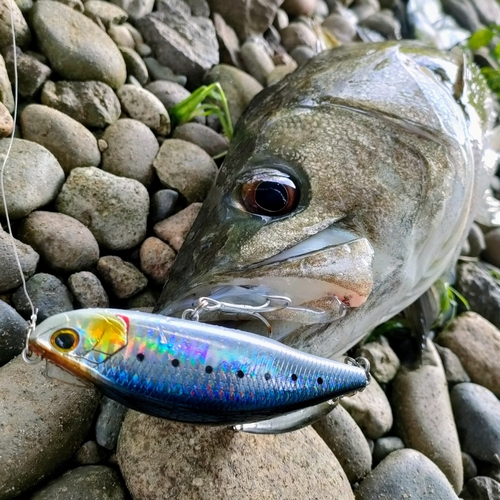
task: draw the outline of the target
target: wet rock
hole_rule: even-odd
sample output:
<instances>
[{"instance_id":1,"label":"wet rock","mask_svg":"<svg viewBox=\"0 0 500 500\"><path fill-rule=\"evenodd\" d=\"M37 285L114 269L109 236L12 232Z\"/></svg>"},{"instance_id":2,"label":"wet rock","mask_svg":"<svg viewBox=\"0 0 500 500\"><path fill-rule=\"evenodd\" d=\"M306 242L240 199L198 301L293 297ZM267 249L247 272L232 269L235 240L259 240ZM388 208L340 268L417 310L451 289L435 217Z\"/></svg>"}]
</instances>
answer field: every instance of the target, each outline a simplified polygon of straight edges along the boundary
<instances>
[{"instance_id":1,"label":"wet rock","mask_svg":"<svg viewBox=\"0 0 500 500\"><path fill-rule=\"evenodd\" d=\"M238 38L234 29L227 24L223 18L217 12L213 12L213 21L219 46L220 63L240 67L241 63L239 54L240 46Z\"/></svg>"},{"instance_id":2,"label":"wet rock","mask_svg":"<svg viewBox=\"0 0 500 500\"><path fill-rule=\"evenodd\" d=\"M263 89L262 85L251 76L240 70L231 66L224 64L220 64L212 68L208 73L205 79L206 84L216 82L220 83L227 98L229 110L233 124L235 124L253 97Z\"/></svg>"},{"instance_id":3,"label":"wet rock","mask_svg":"<svg viewBox=\"0 0 500 500\"><path fill-rule=\"evenodd\" d=\"M94 441L86 441L80 448L76 454L74 458L75 462L81 465L91 465L96 464L106 459L108 455L108 451L101 447Z\"/></svg>"},{"instance_id":4,"label":"wet rock","mask_svg":"<svg viewBox=\"0 0 500 500\"><path fill-rule=\"evenodd\" d=\"M114 470L106 466L89 465L70 470L60 477L51 482L32 496L30 500L63 500L67 499L76 500L123 500L127 497L119 476Z\"/></svg>"},{"instance_id":5,"label":"wet rock","mask_svg":"<svg viewBox=\"0 0 500 500\"><path fill-rule=\"evenodd\" d=\"M478 475L477 467L473 458L471 455L465 452L461 452L464 475L464 484L474 477Z\"/></svg>"},{"instance_id":6,"label":"wet rock","mask_svg":"<svg viewBox=\"0 0 500 500\"><path fill-rule=\"evenodd\" d=\"M454 352L460 360L467 373L472 381L489 389L499 397L500 393L500 331L489 322L474 312L466 312L457 317L454 321L450 322L435 341Z\"/></svg>"},{"instance_id":7,"label":"wet rock","mask_svg":"<svg viewBox=\"0 0 500 500\"><path fill-rule=\"evenodd\" d=\"M32 104L26 107L21 114L20 120L23 137L28 140L38 143L48 149L56 158L67 175L75 167L99 166L101 156L97 145L97 141L90 131L80 123L61 112L48 106Z\"/></svg>"},{"instance_id":8,"label":"wet rock","mask_svg":"<svg viewBox=\"0 0 500 500\"><path fill-rule=\"evenodd\" d=\"M204 150L212 157L218 156L229 149L229 141L226 137L219 134L209 127L198 123L187 123L177 127L174 131L173 138L184 140L195 144Z\"/></svg>"},{"instance_id":9,"label":"wet rock","mask_svg":"<svg viewBox=\"0 0 500 500\"><path fill-rule=\"evenodd\" d=\"M97 443L101 446L109 450L114 450L116 447L121 426L128 408L113 400L103 396L100 407L95 430Z\"/></svg>"},{"instance_id":10,"label":"wet rock","mask_svg":"<svg viewBox=\"0 0 500 500\"><path fill-rule=\"evenodd\" d=\"M178 74L186 75L191 87L196 88L200 84L204 72L219 62L218 46L214 27L212 21L204 17L191 16L189 7L181 0L170 0L166 2L158 2L157 11L137 21L137 26L147 44L151 46L160 63L169 67Z\"/></svg>"},{"instance_id":11,"label":"wet rock","mask_svg":"<svg viewBox=\"0 0 500 500\"><path fill-rule=\"evenodd\" d=\"M13 289L21 285L22 281L12 246L11 239L8 233L0 229L0 293ZM39 260L39 255L29 246L17 240L14 240L19 259L24 277L29 278L35 273Z\"/></svg>"},{"instance_id":12,"label":"wet rock","mask_svg":"<svg viewBox=\"0 0 500 500\"><path fill-rule=\"evenodd\" d=\"M38 321L40 322L56 314L68 311L73 310L72 299L68 290L64 284L57 278L51 274L43 273L37 273L30 278L26 284L28 294L35 308L38 309ZM26 318L30 317L32 313L31 306L27 299L23 289L19 288L12 296L13 303L17 311Z\"/></svg>"},{"instance_id":13,"label":"wet rock","mask_svg":"<svg viewBox=\"0 0 500 500\"><path fill-rule=\"evenodd\" d=\"M22 48L30 44L31 38L30 30L16 2L12 2L12 5L9 0L0 0L0 50L12 44L11 23L13 23L17 47L18 46Z\"/></svg>"},{"instance_id":14,"label":"wet rock","mask_svg":"<svg viewBox=\"0 0 500 500\"><path fill-rule=\"evenodd\" d=\"M392 40L397 40L401 39L401 25L398 20L394 18L391 11L385 11L378 12L364 19L359 23L361 27L367 28L381 34L385 39Z\"/></svg>"},{"instance_id":15,"label":"wet rock","mask_svg":"<svg viewBox=\"0 0 500 500\"><path fill-rule=\"evenodd\" d=\"M168 217L173 211L178 199L178 194L175 190L163 189L158 191L151 197L150 216L151 220L155 223L164 219Z\"/></svg>"},{"instance_id":16,"label":"wet rock","mask_svg":"<svg viewBox=\"0 0 500 500\"><path fill-rule=\"evenodd\" d=\"M175 251L168 245L158 238L153 237L149 237L143 243L140 250L140 266L142 271L153 280L156 284L163 285L167 279L176 256Z\"/></svg>"},{"instance_id":17,"label":"wet rock","mask_svg":"<svg viewBox=\"0 0 500 500\"><path fill-rule=\"evenodd\" d=\"M365 357L370 363L370 373L376 378L379 383L388 383L393 379L399 369L400 363L398 358L385 337L382 337L375 342L370 342L362 345L357 351L356 356Z\"/></svg>"},{"instance_id":18,"label":"wet rock","mask_svg":"<svg viewBox=\"0 0 500 500\"><path fill-rule=\"evenodd\" d=\"M468 235L468 240L470 248L470 251L468 255L473 257L477 257L486 249L485 237L480 227L475 223L474 223L471 228ZM495 262L490 262L493 264Z\"/></svg>"},{"instance_id":19,"label":"wet rock","mask_svg":"<svg viewBox=\"0 0 500 500\"><path fill-rule=\"evenodd\" d=\"M0 499L7 500L32 487L42 478L50 474L71 457L78 448L91 425L94 413L100 400L97 390L61 383L43 376L44 364L27 365L21 358L17 358L0 369L0 392L2 396L2 405L0 405L0 454L3 458L0 462Z\"/></svg>"},{"instance_id":20,"label":"wet rock","mask_svg":"<svg viewBox=\"0 0 500 500\"><path fill-rule=\"evenodd\" d=\"M58 2L45 1L35 3L32 12L32 23L41 49L48 58L53 69L63 77L72 80L97 80L108 84L113 88L118 88L124 83L126 76L125 64L119 50L108 35L86 16Z\"/></svg>"},{"instance_id":21,"label":"wet rock","mask_svg":"<svg viewBox=\"0 0 500 500\"><path fill-rule=\"evenodd\" d=\"M397 450L403 449L405 447L403 442L400 438L392 436L388 436L377 439L374 444L373 455L373 464L376 465L382 461L386 457L391 453Z\"/></svg>"},{"instance_id":22,"label":"wet rock","mask_svg":"<svg viewBox=\"0 0 500 500\"><path fill-rule=\"evenodd\" d=\"M153 165L159 178L163 185L175 189L191 203L204 200L211 186L216 174L217 170L215 163L209 155L202 149L198 146L189 142L178 139L167 139L163 143L153 163Z\"/></svg>"},{"instance_id":23,"label":"wet rock","mask_svg":"<svg viewBox=\"0 0 500 500\"><path fill-rule=\"evenodd\" d=\"M11 85L7 70L4 59L0 54L0 100L8 110L10 114L14 112L14 99Z\"/></svg>"},{"instance_id":24,"label":"wet rock","mask_svg":"<svg viewBox=\"0 0 500 500\"><path fill-rule=\"evenodd\" d=\"M275 67L275 65L271 57L262 43L257 40L249 39L241 46L240 56L244 66L249 74L253 76L258 81L263 85L265 85L267 80L267 76L272 72Z\"/></svg>"},{"instance_id":25,"label":"wet rock","mask_svg":"<svg viewBox=\"0 0 500 500\"><path fill-rule=\"evenodd\" d=\"M464 500L495 500L500 498L500 483L489 477L479 476L468 481L461 494L461 498Z\"/></svg>"},{"instance_id":26,"label":"wet rock","mask_svg":"<svg viewBox=\"0 0 500 500\"><path fill-rule=\"evenodd\" d=\"M113 4L117 5L128 13L131 19L136 20L141 18L149 14L153 9L154 4L154 0L113 0Z\"/></svg>"},{"instance_id":27,"label":"wet rock","mask_svg":"<svg viewBox=\"0 0 500 500\"><path fill-rule=\"evenodd\" d=\"M306 62L315 55L314 50L306 46L300 45L291 51L290 54L296 62L299 67Z\"/></svg>"},{"instance_id":28,"label":"wet rock","mask_svg":"<svg viewBox=\"0 0 500 500\"><path fill-rule=\"evenodd\" d=\"M125 61L127 67L127 71L129 75L133 75L139 82L141 85L145 85L149 78L148 70L142 58L136 51L131 48L127 47L120 47L120 51Z\"/></svg>"},{"instance_id":29,"label":"wet rock","mask_svg":"<svg viewBox=\"0 0 500 500\"><path fill-rule=\"evenodd\" d=\"M48 81L44 86L42 90L41 99L42 103L60 111L86 126L91 127L104 127L117 121L121 113L121 108L120 103L113 89L103 82L94 81L76 82L62 81L56 82Z\"/></svg>"},{"instance_id":30,"label":"wet rock","mask_svg":"<svg viewBox=\"0 0 500 500\"><path fill-rule=\"evenodd\" d=\"M122 250L131 248L142 242L146 232L149 198L146 188L138 181L117 176L93 167L72 169L72 171L56 201L56 207L59 212L72 216L88 227L100 245L111 250Z\"/></svg>"},{"instance_id":31,"label":"wet rock","mask_svg":"<svg viewBox=\"0 0 500 500\"><path fill-rule=\"evenodd\" d=\"M316 49L317 41L317 37L313 30L303 23L296 22L292 23L281 32L281 43L290 54L297 46L306 46L314 50Z\"/></svg>"},{"instance_id":32,"label":"wet rock","mask_svg":"<svg viewBox=\"0 0 500 500\"><path fill-rule=\"evenodd\" d=\"M133 85L128 84L123 86L117 91L117 95L120 101L122 108L130 117L143 123L160 135L168 135L170 132L170 119L167 111L159 99L153 94L145 89L137 87Z\"/></svg>"},{"instance_id":33,"label":"wet rock","mask_svg":"<svg viewBox=\"0 0 500 500\"><path fill-rule=\"evenodd\" d=\"M0 103L0 137L7 137L11 135L14 125L13 119L9 111L1 101Z\"/></svg>"},{"instance_id":34,"label":"wet rock","mask_svg":"<svg viewBox=\"0 0 500 500\"><path fill-rule=\"evenodd\" d=\"M119 438L117 456L121 471L133 497L143 500L154 500L164 498L165 483L169 485L169 492L173 497L187 500L205 498L209 489L211 500L228 499L228 491L233 498L248 498L250 490L253 498L267 500L279 498L285 500L310 497L311 490L317 500L353 500L353 495L346 477L333 454L313 429L308 428L284 435L260 436L235 432L222 428L183 425L129 411L125 419ZM287 470L290 463L294 465L292 474Z\"/></svg>"},{"instance_id":35,"label":"wet rock","mask_svg":"<svg viewBox=\"0 0 500 500\"><path fill-rule=\"evenodd\" d=\"M101 138L106 142L106 148L102 154L102 166L103 170L122 177L127 177L138 181L148 187L151 182L154 174L153 165L153 161L159 149L159 145L157 140L150 128L140 121L129 119L121 119L107 128Z\"/></svg>"},{"instance_id":36,"label":"wet rock","mask_svg":"<svg viewBox=\"0 0 500 500\"><path fill-rule=\"evenodd\" d=\"M0 299L0 367L4 365L21 352L25 345L27 329L27 323L16 311L16 310Z\"/></svg>"},{"instance_id":37,"label":"wet rock","mask_svg":"<svg viewBox=\"0 0 500 500\"><path fill-rule=\"evenodd\" d=\"M77 220L66 215L53 212L37 211L30 214L23 222L20 229L19 236L23 242L28 244L39 253L44 263L54 271L64 273L73 273L91 268L97 261L99 257L99 248L97 242L89 229Z\"/></svg>"},{"instance_id":38,"label":"wet rock","mask_svg":"<svg viewBox=\"0 0 500 500\"><path fill-rule=\"evenodd\" d=\"M74 297L76 306L79 308L92 308L97 307L104 308L109 307L109 299L99 279L92 273L88 271L81 271L81 272L73 274L68 278L67 285Z\"/></svg>"},{"instance_id":39,"label":"wet rock","mask_svg":"<svg viewBox=\"0 0 500 500\"><path fill-rule=\"evenodd\" d=\"M10 219L22 218L38 208L51 202L57 195L64 181L64 172L54 155L44 147L33 142L21 139L14 139L8 162L6 163L4 181L6 198ZM0 144L0 154L5 155L9 145L9 139L1 139ZM4 207L0 203L0 215L5 216Z\"/></svg>"},{"instance_id":40,"label":"wet rock","mask_svg":"<svg viewBox=\"0 0 500 500\"><path fill-rule=\"evenodd\" d=\"M451 407L445 375L438 353L430 341L427 344L427 349L423 352L421 365L417 369L412 369L402 366L393 382L392 401L395 413L397 428L406 446L417 450L430 458L444 473L457 492L461 491L463 484L463 475L460 445Z\"/></svg>"},{"instance_id":41,"label":"wet rock","mask_svg":"<svg viewBox=\"0 0 500 500\"><path fill-rule=\"evenodd\" d=\"M105 27L108 28L112 24L119 25L126 21L129 15L121 8L111 3L98 0L89 0L85 2L85 13L99 18Z\"/></svg>"},{"instance_id":42,"label":"wet rock","mask_svg":"<svg viewBox=\"0 0 500 500\"><path fill-rule=\"evenodd\" d=\"M342 406L338 405L333 411L324 418L312 426L332 451L342 467L350 483L354 483L360 480L371 471L372 458L371 452L366 439L361 430L346 410Z\"/></svg>"},{"instance_id":43,"label":"wet rock","mask_svg":"<svg viewBox=\"0 0 500 500\"><path fill-rule=\"evenodd\" d=\"M402 449L394 452L387 456L365 479L355 491L356 500L406 499L433 500L458 500L458 496L454 492L446 477L432 461L418 451L410 449Z\"/></svg>"},{"instance_id":44,"label":"wet rock","mask_svg":"<svg viewBox=\"0 0 500 500\"><path fill-rule=\"evenodd\" d=\"M323 21L322 26L327 32L331 34L338 40L343 43L347 43L353 41L356 35L356 25L349 21L350 20L338 13L334 13L329 16Z\"/></svg>"},{"instance_id":45,"label":"wet rock","mask_svg":"<svg viewBox=\"0 0 500 500\"><path fill-rule=\"evenodd\" d=\"M500 268L500 228L496 228L488 232L484 238L484 241L486 249L484 252L484 259L491 264L495 266Z\"/></svg>"},{"instance_id":46,"label":"wet rock","mask_svg":"<svg viewBox=\"0 0 500 500\"><path fill-rule=\"evenodd\" d=\"M474 32L483 27L474 8L469 0L441 0L441 2L444 12L454 18L460 26L471 32Z\"/></svg>"},{"instance_id":47,"label":"wet rock","mask_svg":"<svg viewBox=\"0 0 500 500\"><path fill-rule=\"evenodd\" d=\"M308 16L312 14L315 10L317 5L317 0L285 0L281 7L285 12L291 16Z\"/></svg>"},{"instance_id":48,"label":"wet rock","mask_svg":"<svg viewBox=\"0 0 500 500\"><path fill-rule=\"evenodd\" d=\"M144 289L147 285L147 278L132 264L123 260L117 256L109 256L101 257L97 264L97 270L104 282L108 284L116 296L121 299L130 297Z\"/></svg>"},{"instance_id":49,"label":"wet rock","mask_svg":"<svg viewBox=\"0 0 500 500\"><path fill-rule=\"evenodd\" d=\"M370 385L363 391L351 397L342 398L340 402L347 410L362 430L366 436L372 439L378 439L391 429L393 422L393 417L391 408L388 399L376 380L372 379Z\"/></svg>"},{"instance_id":50,"label":"wet rock","mask_svg":"<svg viewBox=\"0 0 500 500\"><path fill-rule=\"evenodd\" d=\"M470 382L470 378L466 371L465 371L461 362L457 355L451 350L436 344L435 346L441 359L448 384L453 385L457 383Z\"/></svg>"},{"instance_id":51,"label":"wet rock","mask_svg":"<svg viewBox=\"0 0 500 500\"><path fill-rule=\"evenodd\" d=\"M183 210L156 224L153 229L156 236L166 242L177 252L178 252L184 241L201 208L202 203L193 203Z\"/></svg>"},{"instance_id":52,"label":"wet rock","mask_svg":"<svg viewBox=\"0 0 500 500\"><path fill-rule=\"evenodd\" d=\"M500 402L491 391L479 385L471 383L462 383L453 387L450 395L457 428L463 450L476 459L498 465L498 455L500 447Z\"/></svg>"},{"instance_id":53,"label":"wet rock","mask_svg":"<svg viewBox=\"0 0 500 500\"><path fill-rule=\"evenodd\" d=\"M146 86L146 89L155 95L160 100L167 110L169 110L176 105L191 95L191 93L183 87L174 81L162 80L158 80L150 83Z\"/></svg>"}]
</instances>

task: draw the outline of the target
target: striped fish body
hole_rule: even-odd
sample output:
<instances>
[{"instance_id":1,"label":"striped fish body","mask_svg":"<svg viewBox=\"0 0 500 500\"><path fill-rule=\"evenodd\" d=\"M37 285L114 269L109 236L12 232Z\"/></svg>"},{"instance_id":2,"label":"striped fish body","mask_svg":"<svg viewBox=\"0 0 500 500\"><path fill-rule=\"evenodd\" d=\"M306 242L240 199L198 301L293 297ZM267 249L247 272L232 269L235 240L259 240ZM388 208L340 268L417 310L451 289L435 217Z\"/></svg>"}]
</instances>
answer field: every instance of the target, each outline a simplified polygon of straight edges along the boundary
<instances>
[{"instance_id":1,"label":"striped fish body","mask_svg":"<svg viewBox=\"0 0 500 500\"><path fill-rule=\"evenodd\" d=\"M88 309L59 314L48 319L38 326L30 340L31 350L79 378L96 385L103 393L133 409L159 417L190 423L229 425L263 420L310 406L360 390L367 385L367 375L362 368L304 353L258 335L201 323L139 312L105 309Z\"/></svg>"}]
</instances>

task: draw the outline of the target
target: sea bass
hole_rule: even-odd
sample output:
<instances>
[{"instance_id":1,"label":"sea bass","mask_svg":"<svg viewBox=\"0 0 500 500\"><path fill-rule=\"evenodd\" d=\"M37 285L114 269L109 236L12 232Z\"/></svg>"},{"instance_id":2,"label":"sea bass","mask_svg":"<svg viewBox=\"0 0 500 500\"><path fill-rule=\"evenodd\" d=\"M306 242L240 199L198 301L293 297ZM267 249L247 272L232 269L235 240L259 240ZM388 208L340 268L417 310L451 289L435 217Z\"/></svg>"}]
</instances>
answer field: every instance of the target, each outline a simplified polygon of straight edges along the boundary
<instances>
[{"instance_id":1,"label":"sea bass","mask_svg":"<svg viewBox=\"0 0 500 500\"><path fill-rule=\"evenodd\" d=\"M244 307L260 308L273 296L289 297L288 307L273 307L259 315L269 324L271 337L300 350L326 357L337 355L356 343L373 328L414 302L455 262L497 161L488 139L494 118L491 96L477 69L468 63L461 51L445 53L409 41L371 44L355 44L323 52L277 84L266 89L254 99L238 123L231 146L215 182L177 258L155 311L167 315L180 315L185 309L195 307L203 296L227 306L203 311L202 321L236 321L239 329L268 334L262 322L245 315Z\"/></svg>"}]
</instances>

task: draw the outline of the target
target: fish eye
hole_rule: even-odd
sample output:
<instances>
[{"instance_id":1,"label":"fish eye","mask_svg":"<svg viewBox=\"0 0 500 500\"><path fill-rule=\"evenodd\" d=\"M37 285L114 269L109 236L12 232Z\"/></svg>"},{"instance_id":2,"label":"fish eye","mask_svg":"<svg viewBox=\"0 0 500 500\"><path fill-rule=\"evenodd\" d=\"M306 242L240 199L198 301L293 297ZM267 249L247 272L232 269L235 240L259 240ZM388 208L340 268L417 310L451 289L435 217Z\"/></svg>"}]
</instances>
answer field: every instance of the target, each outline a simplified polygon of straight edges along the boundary
<instances>
[{"instance_id":1,"label":"fish eye","mask_svg":"<svg viewBox=\"0 0 500 500\"><path fill-rule=\"evenodd\" d=\"M261 175L249 180L242 185L241 190L242 203L249 212L261 215L274 216L283 215L291 212L297 207L300 197L300 191L296 183L291 178L279 176L263 176Z\"/></svg>"},{"instance_id":2,"label":"fish eye","mask_svg":"<svg viewBox=\"0 0 500 500\"><path fill-rule=\"evenodd\" d=\"M61 352L69 352L73 350L78 344L79 340L79 336L74 330L70 329L62 329L53 333L51 337L51 343L53 347L57 350Z\"/></svg>"}]
</instances>

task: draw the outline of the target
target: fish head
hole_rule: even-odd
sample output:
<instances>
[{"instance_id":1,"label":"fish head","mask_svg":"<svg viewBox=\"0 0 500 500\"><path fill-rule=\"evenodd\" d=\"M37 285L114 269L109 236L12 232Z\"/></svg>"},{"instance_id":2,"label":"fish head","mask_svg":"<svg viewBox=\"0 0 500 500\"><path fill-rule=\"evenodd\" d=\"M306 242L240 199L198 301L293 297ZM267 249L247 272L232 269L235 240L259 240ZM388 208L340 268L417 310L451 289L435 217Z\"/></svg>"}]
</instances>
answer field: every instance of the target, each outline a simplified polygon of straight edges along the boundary
<instances>
[{"instance_id":1,"label":"fish head","mask_svg":"<svg viewBox=\"0 0 500 500\"><path fill-rule=\"evenodd\" d=\"M200 213L180 251L156 310L167 315L178 315L187 310L208 321L236 320L240 329L269 334L254 313L261 311L272 337L300 349L326 357L342 352L380 323L416 299L446 269L464 238L469 216L474 166L472 148L467 136L468 122L454 95L454 82L460 78L460 62L417 45L387 43L345 47L322 53L287 78L257 95L237 125L231 147ZM201 307L200 298L208 297L214 301ZM227 308L230 303L246 307Z\"/></svg>"}]
</instances>

